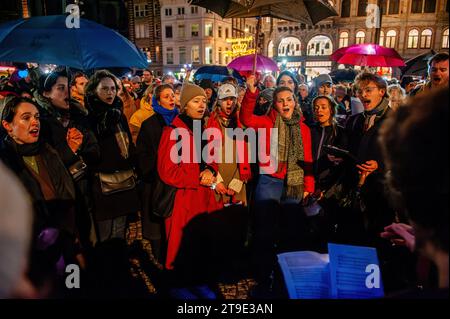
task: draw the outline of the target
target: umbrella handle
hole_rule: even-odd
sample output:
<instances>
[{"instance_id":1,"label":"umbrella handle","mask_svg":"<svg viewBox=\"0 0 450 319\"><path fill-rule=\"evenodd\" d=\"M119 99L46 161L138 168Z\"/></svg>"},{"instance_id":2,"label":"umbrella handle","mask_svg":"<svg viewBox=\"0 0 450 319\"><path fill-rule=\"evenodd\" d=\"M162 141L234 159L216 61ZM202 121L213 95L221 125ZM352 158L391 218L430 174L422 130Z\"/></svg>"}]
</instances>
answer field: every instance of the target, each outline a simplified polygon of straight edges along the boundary
<instances>
[{"instance_id":1,"label":"umbrella handle","mask_svg":"<svg viewBox=\"0 0 450 319\"><path fill-rule=\"evenodd\" d=\"M259 37L261 25L261 17L257 17L257 22L255 40L255 54L253 64L253 74L256 75L257 59L259 44Z\"/></svg>"}]
</instances>

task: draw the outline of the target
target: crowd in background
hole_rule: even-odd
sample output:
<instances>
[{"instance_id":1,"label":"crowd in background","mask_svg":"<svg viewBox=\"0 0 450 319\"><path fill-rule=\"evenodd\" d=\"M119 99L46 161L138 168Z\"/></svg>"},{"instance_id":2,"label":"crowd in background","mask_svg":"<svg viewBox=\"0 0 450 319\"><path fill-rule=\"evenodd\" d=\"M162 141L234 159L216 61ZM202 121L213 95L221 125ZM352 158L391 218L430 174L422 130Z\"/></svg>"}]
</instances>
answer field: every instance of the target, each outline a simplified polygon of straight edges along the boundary
<instances>
[{"instance_id":1,"label":"crowd in background","mask_svg":"<svg viewBox=\"0 0 450 319\"><path fill-rule=\"evenodd\" d=\"M213 284L230 279L226 273L238 274L244 268L258 283L251 295L257 299L273 296L278 253L299 250L313 250L326 254L328 242L376 247L387 293L420 286L431 289L435 296L448 295L448 207L445 202L448 196L448 148L441 143L448 121L448 81L448 53L439 53L430 60L428 81L419 84L411 77L388 81L376 74L364 70L351 82L335 83L328 74L322 74L306 84L303 76L284 71L277 75L249 75L241 85L231 76L216 84L209 80L178 82L172 74L156 79L151 70L143 70L142 76L119 77L104 69L89 75L58 68L46 75L37 68L30 68L25 79L12 75L1 80L0 95L1 128L0 133L0 160L8 170L1 186L13 194L1 200L0 212L11 209L24 226L0 219L0 254L5 247L16 248L4 239L9 230L20 252L27 251L26 242L31 242L26 258L10 265L16 271L7 274L11 286L0 287L0 296L51 297L79 296L65 288L64 269L69 263L78 265L88 280L80 295L94 297L99 295L146 296L146 290L129 276L128 255L138 253L146 242L151 251L143 258L155 269L149 279L154 281L158 296L187 299L220 298ZM245 138L226 135L227 128L256 129L265 128L264 143L257 146L270 155L272 138L270 129L276 128L278 167L267 174L268 162L251 163L248 151L252 146ZM192 133L198 121L200 130L215 128L221 133L220 145L231 144L235 155L231 162L210 160L204 155L199 162L194 160L195 147L206 147L208 140L197 146ZM172 151L179 141L170 138L181 127L189 132L179 151L180 162L174 163ZM129 243L129 224L138 222L142 225L142 239ZM13 174L19 182L8 188L5 183ZM249 256L245 267L237 261L242 255ZM21 217L26 210L33 218ZM6 268L3 255L0 269Z\"/></svg>"}]
</instances>

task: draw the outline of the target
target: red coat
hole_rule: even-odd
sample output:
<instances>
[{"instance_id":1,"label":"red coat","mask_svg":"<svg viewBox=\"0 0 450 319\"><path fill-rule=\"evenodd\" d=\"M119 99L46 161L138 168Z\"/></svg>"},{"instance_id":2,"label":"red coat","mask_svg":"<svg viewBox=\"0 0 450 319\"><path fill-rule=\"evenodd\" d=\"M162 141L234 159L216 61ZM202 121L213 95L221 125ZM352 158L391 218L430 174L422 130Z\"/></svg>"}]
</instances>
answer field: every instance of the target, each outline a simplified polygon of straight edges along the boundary
<instances>
[{"instance_id":1,"label":"red coat","mask_svg":"<svg viewBox=\"0 0 450 319\"><path fill-rule=\"evenodd\" d=\"M166 264L166 269L173 269L173 262L175 261L181 242L183 234L183 228L188 224L191 219L200 214L205 213L210 213L222 209L222 204L216 202L214 192L211 188L200 185L200 165L192 160L193 150L193 133L178 116L173 122L172 125L178 128L183 128L189 131L191 154L191 160L188 162L175 163L170 159L170 154L177 141L170 139L170 135L174 128L170 127L165 127L162 134L158 151L158 161L157 166L159 175L162 181L169 185L178 188L175 198L172 216L165 220L166 232L168 242ZM182 142L187 144L187 141Z\"/></svg>"},{"instance_id":2,"label":"red coat","mask_svg":"<svg viewBox=\"0 0 450 319\"><path fill-rule=\"evenodd\" d=\"M255 129L262 128L266 128L266 154L270 155L270 128L274 128L276 119L278 113L276 110L272 109L268 115L258 116L253 114L256 104L256 102L259 92L252 93L248 90L244 97L240 113L240 120L244 125ZM304 123L303 118L299 122L304 151L304 190L310 193L314 193L313 159L312 156L312 150L311 135L309 127ZM286 175L286 164L282 164L281 170L270 175L273 177L280 179L285 179ZM270 163L260 163L260 167L268 167Z\"/></svg>"}]
</instances>

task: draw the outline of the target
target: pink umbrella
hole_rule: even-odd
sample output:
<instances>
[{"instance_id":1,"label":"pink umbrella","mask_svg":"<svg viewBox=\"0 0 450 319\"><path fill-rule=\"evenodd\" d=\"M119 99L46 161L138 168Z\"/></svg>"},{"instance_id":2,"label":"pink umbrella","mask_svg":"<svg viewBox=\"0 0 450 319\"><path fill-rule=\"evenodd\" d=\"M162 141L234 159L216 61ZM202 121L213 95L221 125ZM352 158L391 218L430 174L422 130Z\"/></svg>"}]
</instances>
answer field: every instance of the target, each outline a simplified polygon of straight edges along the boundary
<instances>
[{"instance_id":1,"label":"pink umbrella","mask_svg":"<svg viewBox=\"0 0 450 319\"><path fill-rule=\"evenodd\" d=\"M255 53L250 55L242 56L235 59L230 63L228 65L229 68L233 68L240 72L245 71L253 71L254 69ZM267 71L277 71L279 70L278 66L272 59L262 55L258 54L256 57L256 71L264 72Z\"/></svg>"},{"instance_id":2,"label":"pink umbrella","mask_svg":"<svg viewBox=\"0 0 450 319\"><path fill-rule=\"evenodd\" d=\"M331 55L331 59L341 64L376 67L398 67L405 66L405 63L402 57L398 54L396 50L373 44L356 44L351 46L338 49Z\"/></svg>"}]
</instances>

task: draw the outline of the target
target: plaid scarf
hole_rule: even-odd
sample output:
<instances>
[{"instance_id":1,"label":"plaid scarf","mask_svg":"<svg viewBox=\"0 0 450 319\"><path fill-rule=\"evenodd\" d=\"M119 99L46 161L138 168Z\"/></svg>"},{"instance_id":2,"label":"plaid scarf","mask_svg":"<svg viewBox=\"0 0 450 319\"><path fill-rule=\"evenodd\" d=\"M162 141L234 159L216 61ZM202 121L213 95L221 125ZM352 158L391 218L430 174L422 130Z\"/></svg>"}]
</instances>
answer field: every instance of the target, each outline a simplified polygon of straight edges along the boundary
<instances>
[{"instance_id":1,"label":"plaid scarf","mask_svg":"<svg viewBox=\"0 0 450 319\"><path fill-rule=\"evenodd\" d=\"M285 165L280 165L280 163L287 163L287 188L286 193L287 197L301 200L303 198L304 184L304 171L300 163L304 161L304 151L299 122L301 117L298 107L296 107L292 116L289 120L283 118L278 114L275 122L275 126L278 130L278 155L279 169Z\"/></svg>"}]
</instances>

